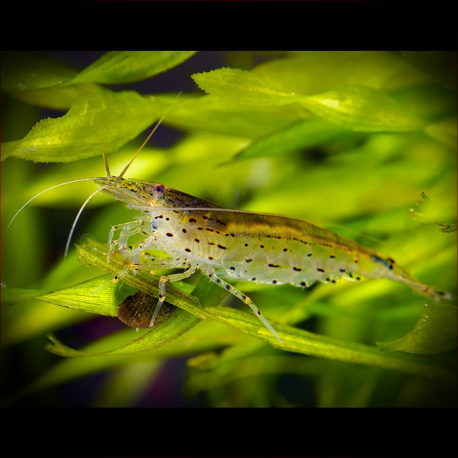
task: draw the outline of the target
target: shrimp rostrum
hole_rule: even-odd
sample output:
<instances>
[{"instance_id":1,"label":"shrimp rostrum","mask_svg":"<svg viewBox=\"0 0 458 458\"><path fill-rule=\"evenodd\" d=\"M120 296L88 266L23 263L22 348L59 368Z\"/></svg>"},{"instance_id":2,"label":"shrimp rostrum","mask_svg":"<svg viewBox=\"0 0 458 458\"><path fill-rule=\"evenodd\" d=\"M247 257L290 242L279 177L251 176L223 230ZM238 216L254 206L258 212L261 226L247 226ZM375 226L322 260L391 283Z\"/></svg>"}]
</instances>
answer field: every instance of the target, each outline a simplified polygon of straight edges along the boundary
<instances>
[{"instance_id":1,"label":"shrimp rostrum","mask_svg":"<svg viewBox=\"0 0 458 458\"><path fill-rule=\"evenodd\" d=\"M109 194L128 208L136 210L139 215L135 221L113 227L110 237L111 250L118 249L128 256L132 270L144 269L150 271L162 269L179 269L183 272L160 276L159 284L159 298L152 320L152 326L166 295L166 283L185 279L200 270L212 281L232 294L248 305L270 331L281 341L277 333L250 298L227 281L246 281L261 284L279 285L288 284L298 287L308 287L316 282L333 283L342 278L358 281L361 277L376 278L385 278L406 284L414 290L435 300L448 299L450 295L431 286L423 284L412 277L391 258L303 220L276 215L226 209L215 204L157 183L110 176L106 178L95 178L94 182L101 186L103 192ZM155 258L146 254L147 249L164 250L171 258ZM128 248L128 239L136 234L143 234L145 240Z\"/></svg>"}]
</instances>

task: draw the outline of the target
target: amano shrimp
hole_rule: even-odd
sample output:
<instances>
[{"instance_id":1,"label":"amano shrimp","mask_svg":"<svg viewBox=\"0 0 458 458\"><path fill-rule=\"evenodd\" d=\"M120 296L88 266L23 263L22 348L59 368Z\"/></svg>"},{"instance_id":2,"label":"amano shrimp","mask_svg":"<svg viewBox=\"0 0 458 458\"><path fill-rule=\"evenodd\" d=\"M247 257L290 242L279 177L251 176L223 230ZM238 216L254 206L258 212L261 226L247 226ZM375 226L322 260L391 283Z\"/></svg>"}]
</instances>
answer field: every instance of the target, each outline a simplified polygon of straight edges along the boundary
<instances>
[{"instance_id":1,"label":"amano shrimp","mask_svg":"<svg viewBox=\"0 0 458 458\"><path fill-rule=\"evenodd\" d=\"M302 220L274 214L267 214L221 208L216 204L168 187L163 184L111 176L93 179L104 193L109 194L125 206L140 213L135 221L113 227L110 236L111 251L116 247L122 251L128 250L132 270L180 269L184 272L161 276L159 282L159 299L151 322L152 326L166 296L166 283L186 279L200 269L213 282L225 289L249 306L268 329L281 342L278 334L249 297L227 281L246 281L261 284L279 285L288 284L298 287L308 287L316 282L333 283L342 278L357 281L362 277L375 278L385 278L406 284L419 293L437 300L450 298L450 294L424 284L413 278L391 258L363 246L356 242ZM145 251L152 248L164 250L171 258L156 258L146 255ZM138 233L144 234L145 240L127 250L129 238ZM118 239L113 241L114 234L120 230Z\"/></svg>"}]
</instances>

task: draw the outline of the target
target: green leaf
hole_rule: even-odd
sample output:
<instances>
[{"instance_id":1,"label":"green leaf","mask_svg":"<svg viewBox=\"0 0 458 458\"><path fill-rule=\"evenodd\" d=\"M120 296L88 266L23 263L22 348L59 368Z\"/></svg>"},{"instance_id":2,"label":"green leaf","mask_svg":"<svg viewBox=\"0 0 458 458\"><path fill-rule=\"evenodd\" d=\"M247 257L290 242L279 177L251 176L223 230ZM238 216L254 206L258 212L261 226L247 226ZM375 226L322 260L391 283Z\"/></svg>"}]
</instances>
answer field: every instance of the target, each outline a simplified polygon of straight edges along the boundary
<instances>
[{"instance_id":1,"label":"green leaf","mask_svg":"<svg viewBox=\"0 0 458 458\"><path fill-rule=\"evenodd\" d=\"M210 95L199 97L183 94L180 97L182 103L178 109L168 115L164 122L179 129L214 132L243 137L254 138L269 134L273 131L285 127L298 119L309 118L310 114L308 110L296 104L269 106L247 106L239 105L231 99L215 97ZM170 105L173 101L173 97L161 96L155 98L165 104Z\"/></svg>"},{"instance_id":2,"label":"green leaf","mask_svg":"<svg viewBox=\"0 0 458 458\"><path fill-rule=\"evenodd\" d=\"M448 116L456 114L457 110L457 101L455 93L435 83L425 86L404 89L390 92L390 96L394 98L397 103L410 113L415 116L430 122L438 122L444 119Z\"/></svg>"},{"instance_id":3,"label":"green leaf","mask_svg":"<svg viewBox=\"0 0 458 458\"><path fill-rule=\"evenodd\" d=\"M65 86L86 83L95 83L116 84L127 83L142 80L163 72L178 65L193 55L196 51L112 51L105 54L99 59L78 74L75 69L41 57L33 53L27 52L2 52L1 81L1 92L22 92L53 87L64 84Z\"/></svg>"},{"instance_id":4,"label":"green leaf","mask_svg":"<svg viewBox=\"0 0 458 458\"><path fill-rule=\"evenodd\" d=\"M248 71L237 69L223 68L217 70L191 75L198 86L207 93L218 97L231 99L242 105L265 106L271 106L287 104L295 102L295 98L294 94L281 92L274 90L260 77Z\"/></svg>"},{"instance_id":5,"label":"green leaf","mask_svg":"<svg viewBox=\"0 0 458 458\"><path fill-rule=\"evenodd\" d=\"M43 291L28 289L14 288L3 286L1 288L1 306L4 307L31 300L38 297Z\"/></svg>"},{"instance_id":6,"label":"green leaf","mask_svg":"<svg viewBox=\"0 0 458 458\"><path fill-rule=\"evenodd\" d=\"M14 155L15 151L19 148L22 142L23 141L13 141L11 142L6 142L1 144L1 161L2 161L9 157Z\"/></svg>"},{"instance_id":7,"label":"green leaf","mask_svg":"<svg viewBox=\"0 0 458 458\"><path fill-rule=\"evenodd\" d=\"M102 91L101 87L94 84L78 84L66 86L62 85L33 91L10 93L13 97L31 105L59 110L67 111L72 105L85 98L94 96Z\"/></svg>"},{"instance_id":8,"label":"green leaf","mask_svg":"<svg viewBox=\"0 0 458 458\"><path fill-rule=\"evenodd\" d=\"M178 65L189 58L197 52L195 51L110 51L88 67L66 84L85 83L96 83L115 84L128 83L145 79L163 72Z\"/></svg>"},{"instance_id":9,"label":"green leaf","mask_svg":"<svg viewBox=\"0 0 458 458\"><path fill-rule=\"evenodd\" d=\"M1 79L1 92L21 92L40 89L59 85L72 78L77 74L76 70L63 64L58 63L39 56L33 53L24 51L14 52L2 52Z\"/></svg>"},{"instance_id":10,"label":"green leaf","mask_svg":"<svg viewBox=\"0 0 458 458\"><path fill-rule=\"evenodd\" d=\"M359 131L372 132L395 131L411 131L421 128L424 122L408 113L387 94L367 87L359 86L349 86L344 88L326 93L308 97L303 97L297 101L317 115L344 128Z\"/></svg>"},{"instance_id":11,"label":"green leaf","mask_svg":"<svg viewBox=\"0 0 458 458\"><path fill-rule=\"evenodd\" d=\"M339 138L354 134L334 124L325 121L319 118L314 118L303 121L300 121L283 129L277 131L256 141L234 157L235 161L265 157L269 157L281 155L296 150L318 146Z\"/></svg>"},{"instance_id":12,"label":"green leaf","mask_svg":"<svg viewBox=\"0 0 458 458\"><path fill-rule=\"evenodd\" d=\"M196 325L201 319L183 310L177 309L169 319L159 324L147 333L139 338L121 347L112 350L101 352L88 352L75 350L62 344L52 334L48 334L48 338L51 340L52 344L47 344L45 348L52 353L65 357L83 357L109 355L118 355L138 353L150 350L164 345L176 339Z\"/></svg>"},{"instance_id":13,"label":"green leaf","mask_svg":"<svg viewBox=\"0 0 458 458\"><path fill-rule=\"evenodd\" d=\"M400 338L389 342L377 342L377 344L382 351L400 351L428 355L432 355L457 348L457 307L446 302L428 301L423 308L421 315L413 330Z\"/></svg>"},{"instance_id":14,"label":"green leaf","mask_svg":"<svg viewBox=\"0 0 458 458\"><path fill-rule=\"evenodd\" d=\"M26 137L19 141L2 144L2 159L12 156L37 162L70 162L102 154L102 138L106 153L114 152L130 140L134 138L154 122L162 111L162 106L158 106L154 99L142 97L135 92L128 91L115 93L103 90L96 97L85 99L75 103L68 113L60 118L54 119L49 118L41 121L35 125ZM100 126L100 136L98 131L97 122Z\"/></svg>"},{"instance_id":15,"label":"green leaf","mask_svg":"<svg viewBox=\"0 0 458 458\"><path fill-rule=\"evenodd\" d=\"M416 68L426 74L447 88L457 90L457 51L401 51L401 55Z\"/></svg>"},{"instance_id":16,"label":"green leaf","mask_svg":"<svg viewBox=\"0 0 458 458\"><path fill-rule=\"evenodd\" d=\"M91 279L70 287L39 296L37 299L46 302L80 311L100 314L106 316L117 316L117 308L122 301L127 297L135 293L135 289L122 283L113 283L113 277L110 275L102 275L102 276Z\"/></svg>"},{"instance_id":17,"label":"green leaf","mask_svg":"<svg viewBox=\"0 0 458 458\"><path fill-rule=\"evenodd\" d=\"M409 131L419 129L425 123L407 112L386 93L364 86L347 86L331 92L305 97L297 95L293 92L281 92L274 89L264 80L251 72L235 69L221 69L192 76L199 86L211 95L230 100L238 104L249 106L267 106L289 104L297 102L312 112L328 121L346 129L369 132L386 131Z\"/></svg>"},{"instance_id":18,"label":"green leaf","mask_svg":"<svg viewBox=\"0 0 458 458\"><path fill-rule=\"evenodd\" d=\"M430 124L425 127L424 130L426 134L444 144L448 147L454 149L456 152L457 146L457 117L453 116L436 123Z\"/></svg>"},{"instance_id":19,"label":"green leaf","mask_svg":"<svg viewBox=\"0 0 458 458\"><path fill-rule=\"evenodd\" d=\"M289 92L293 91L298 95L311 95L338 89L350 85L363 85L375 89L388 91L421 85L431 81L429 77L418 72L403 60L398 54L384 51L359 51L355 52L329 51L310 51L297 56L268 61L259 65L252 72L261 77L271 87L279 91Z\"/></svg>"},{"instance_id":20,"label":"green leaf","mask_svg":"<svg viewBox=\"0 0 458 458\"><path fill-rule=\"evenodd\" d=\"M217 316L219 321L224 321L237 329L270 343L274 347L287 351L346 362L374 366L418 375L429 376L432 372L439 377L450 380L456 380L456 374L433 366L420 359L410 359L404 358L400 355L389 355L382 353L375 347L357 343L349 342L318 335L270 320L272 324L284 342L282 346L254 315L243 312L226 307L216 306L206 308L206 310Z\"/></svg>"}]
</instances>

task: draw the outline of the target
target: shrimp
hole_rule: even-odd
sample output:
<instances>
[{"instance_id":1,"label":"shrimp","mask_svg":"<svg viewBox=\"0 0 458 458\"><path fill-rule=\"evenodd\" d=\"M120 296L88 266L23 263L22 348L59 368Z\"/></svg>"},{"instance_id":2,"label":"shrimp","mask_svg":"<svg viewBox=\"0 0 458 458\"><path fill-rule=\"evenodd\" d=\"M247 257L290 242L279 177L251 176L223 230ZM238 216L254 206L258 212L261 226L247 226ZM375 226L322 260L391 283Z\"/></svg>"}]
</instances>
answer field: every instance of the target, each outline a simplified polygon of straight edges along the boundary
<instances>
[{"instance_id":1,"label":"shrimp","mask_svg":"<svg viewBox=\"0 0 458 458\"><path fill-rule=\"evenodd\" d=\"M128 258L132 270L180 269L184 272L161 276L159 282L159 298L151 323L151 327L166 297L166 283L181 280L189 277L199 270L215 283L248 305L274 336L281 342L279 335L249 297L227 281L242 281L274 285L290 284L296 287L308 287L316 282L333 283L342 278L357 281L362 277L375 278L385 278L406 284L414 290L437 301L450 298L450 294L420 282L413 278L391 258L363 246L356 242L302 220L278 215L226 209L213 203L157 183L111 176L94 178L103 193L108 194L125 206L139 213L135 221L113 227L109 238L110 252L117 247ZM145 251L152 248L164 250L171 258L156 258L146 255ZM141 234L146 237L137 245L127 249L129 238L136 234ZM118 239L113 241L114 234L120 230Z\"/></svg>"}]
</instances>

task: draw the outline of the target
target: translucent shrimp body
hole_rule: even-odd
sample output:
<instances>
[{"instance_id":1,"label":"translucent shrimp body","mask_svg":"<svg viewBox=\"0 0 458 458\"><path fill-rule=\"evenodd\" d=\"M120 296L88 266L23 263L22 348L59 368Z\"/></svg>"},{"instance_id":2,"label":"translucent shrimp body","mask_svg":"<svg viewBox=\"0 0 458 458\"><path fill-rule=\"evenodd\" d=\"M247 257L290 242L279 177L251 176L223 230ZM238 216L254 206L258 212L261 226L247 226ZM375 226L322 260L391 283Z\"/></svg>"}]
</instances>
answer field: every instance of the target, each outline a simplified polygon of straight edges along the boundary
<instances>
[{"instance_id":1,"label":"translucent shrimp body","mask_svg":"<svg viewBox=\"0 0 458 458\"><path fill-rule=\"evenodd\" d=\"M351 240L302 220L275 215L224 209L215 204L167 187L159 183L114 177L93 179L96 183L104 188L102 192L109 194L126 206L140 212L137 221L114 227L110 236L110 244L116 231L120 231L119 237L111 246L122 249L127 247L129 238L139 232L145 236L145 240L128 250L133 269L180 268L184 272L161 277L159 302L153 317L153 322L165 298L165 285L167 281L175 281L186 278L200 269L214 282L230 292L248 305L279 340L279 336L250 299L226 281L250 281L260 284L290 284L297 287L308 287L317 281L334 283L342 277L351 280L360 280L362 276L372 278L385 278L406 284L420 293L436 299L450 298L449 294L418 282L391 259ZM145 258L144 251L151 248L162 249L170 255L170 260Z\"/></svg>"}]
</instances>

